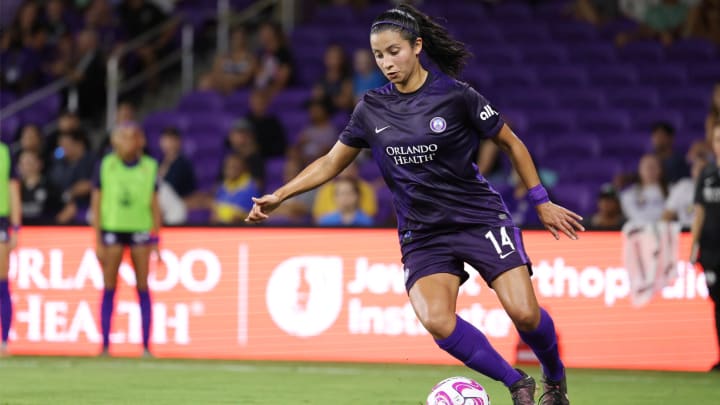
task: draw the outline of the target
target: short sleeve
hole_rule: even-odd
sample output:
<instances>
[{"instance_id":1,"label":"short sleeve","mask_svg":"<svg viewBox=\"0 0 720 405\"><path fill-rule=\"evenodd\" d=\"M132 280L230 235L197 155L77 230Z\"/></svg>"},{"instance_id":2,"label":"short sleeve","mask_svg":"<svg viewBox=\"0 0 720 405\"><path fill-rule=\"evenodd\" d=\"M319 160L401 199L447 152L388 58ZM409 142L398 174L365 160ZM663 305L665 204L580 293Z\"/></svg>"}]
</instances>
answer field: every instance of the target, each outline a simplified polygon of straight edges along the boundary
<instances>
[{"instance_id":1,"label":"short sleeve","mask_svg":"<svg viewBox=\"0 0 720 405\"><path fill-rule=\"evenodd\" d=\"M496 136L504 124L504 122L495 108L481 95L477 91L468 85L464 90L464 97L470 120L473 126L479 133L482 138L490 138Z\"/></svg>"},{"instance_id":2,"label":"short sleeve","mask_svg":"<svg viewBox=\"0 0 720 405\"><path fill-rule=\"evenodd\" d=\"M339 141L348 146L356 148L370 148L369 144L366 139L367 132L362 122L362 116L364 109L364 102L360 101L355 108L347 125L341 132L339 136Z\"/></svg>"}]
</instances>

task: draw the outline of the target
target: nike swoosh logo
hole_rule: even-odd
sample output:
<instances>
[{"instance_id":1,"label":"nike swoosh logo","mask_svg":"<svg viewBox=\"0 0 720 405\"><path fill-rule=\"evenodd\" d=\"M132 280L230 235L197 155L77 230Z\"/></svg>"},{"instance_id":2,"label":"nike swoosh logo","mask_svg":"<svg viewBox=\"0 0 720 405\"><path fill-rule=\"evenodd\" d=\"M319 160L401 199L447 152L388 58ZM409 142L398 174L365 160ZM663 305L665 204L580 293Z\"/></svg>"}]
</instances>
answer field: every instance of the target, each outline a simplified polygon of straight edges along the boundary
<instances>
[{"instance_id":1,"label":"nike swoosh logo","mask_svg":"<svg viewBox=\"0 0 720 405\"><path fill-rule=\"evenodd\" d=\"M378 134L385 130L389 128L391 126L386 126L382 128L377 129L379 128L376 127L375 129L375 133Z\"/></svg>"},{"instance_id":2,"label":"nike swoosh logo","mask_svg":"<svg viewBox=\"0 0 720 405\"><path fill-rule=\"evenodd\" d=\"M502 259L503 259L516 252L517 251L512 251L510 252L509 252L505 254L499 256L501 260Z\"/></svg>"}]
</instances>

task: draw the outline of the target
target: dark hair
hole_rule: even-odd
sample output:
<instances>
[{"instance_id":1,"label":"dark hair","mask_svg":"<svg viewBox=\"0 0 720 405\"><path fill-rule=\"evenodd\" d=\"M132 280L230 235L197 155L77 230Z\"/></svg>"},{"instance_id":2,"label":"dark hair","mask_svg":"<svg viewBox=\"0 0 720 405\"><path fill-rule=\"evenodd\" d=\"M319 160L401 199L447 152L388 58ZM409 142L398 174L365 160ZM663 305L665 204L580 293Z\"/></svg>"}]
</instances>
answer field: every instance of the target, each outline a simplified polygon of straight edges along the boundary
<instances>
[{"instance_id":1,"label":"dark hair","mask_svg":"<svg viewBox=\"0 0 720 405\"><path fill-rule=\"evenodd\" d=\"M398 32L413 45L418 36L423 39L423 48L427 53L428 57L445 73L456 78L460 74L467 61L472 55L467 49L465 44L452 38L446 28L435 22L432 18L410 5L402 4L397 7L386 11L379 15L374 21L371 28L371 34L386 30L392 30Z\"/></svg>"},{"instance_id":2,"label":"dark hair","mask_svg":"<svg viewBox=\"0 0 720 405\"><path fill-rule=\"evenodd\" d=\"M166 127L161 134L163 136L168 136L180 139L181 137L179 130L175 127L171 126L170 127Z\"/></svg>"},{"instance_id":3,"label":"dark hair","mask_svg":"<svg viewBox=\"0 0 720 405\"><path fill-rule=\"evenodd\" d=\"M661 122L657 122L653 124L652 131L653 132L660 130L664 132L668 135L672 137L675 135L675 129L672 124L662 121Z\"/></svg>"}]
</instances>

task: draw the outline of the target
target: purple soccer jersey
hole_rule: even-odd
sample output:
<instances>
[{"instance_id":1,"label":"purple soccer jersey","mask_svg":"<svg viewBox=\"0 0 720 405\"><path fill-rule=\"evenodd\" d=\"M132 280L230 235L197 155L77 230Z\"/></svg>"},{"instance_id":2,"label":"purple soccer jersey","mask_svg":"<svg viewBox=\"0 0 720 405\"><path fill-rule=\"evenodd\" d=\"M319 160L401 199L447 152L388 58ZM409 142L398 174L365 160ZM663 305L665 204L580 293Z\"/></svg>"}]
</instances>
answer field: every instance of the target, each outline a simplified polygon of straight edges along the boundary
<instances>
[{"instance_id":1,"label":"purple soccer jersey","mask_svg":"<svg viewBox=\"0 0 720 405\"><path fill-rule=\"evenodd\" d=\"M368 92L356 107L348 124L338 137L342 143L355 148L370 148L384 179L392 193L400 231L436 230L466 225L498 226L512 226L511 218L500 196L478 172L475 162L480 142L497 134L505 123L487 100L467 84L456 80L440 72L432 71L420 89L412 93L399 93L392 83Z\"/></svg>"}]
</instances>

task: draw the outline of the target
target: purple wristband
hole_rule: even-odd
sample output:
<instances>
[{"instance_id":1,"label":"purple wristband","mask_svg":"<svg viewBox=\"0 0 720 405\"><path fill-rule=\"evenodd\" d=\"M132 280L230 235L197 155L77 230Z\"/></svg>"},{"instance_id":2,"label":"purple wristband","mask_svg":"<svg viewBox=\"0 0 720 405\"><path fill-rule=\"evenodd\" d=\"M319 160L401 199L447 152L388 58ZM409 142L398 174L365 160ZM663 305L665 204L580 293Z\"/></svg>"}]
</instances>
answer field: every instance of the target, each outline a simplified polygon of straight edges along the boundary
<instances>
[{"instance_id":1,"label":"purple wristband","mask_svg":"<svg viewBox=\"0 0 720 405\"><path fill-rule=\"evenodd\" d=\"M157 235L151 235L149 239L149 243L151 244L155 244L155 245L159 244L159 236Z\"/></svg>"},{"instance_id":2,"label":"purple wristband","mask_svg":"<svg viewBox=\"0 0 720 405\"><path fill-rule=\"evenodd\" d=\"M533 205L536 206L550 201L547 191L542 184L539 184L528 190L528 198Z\"/></svg>"}]
</instances>

